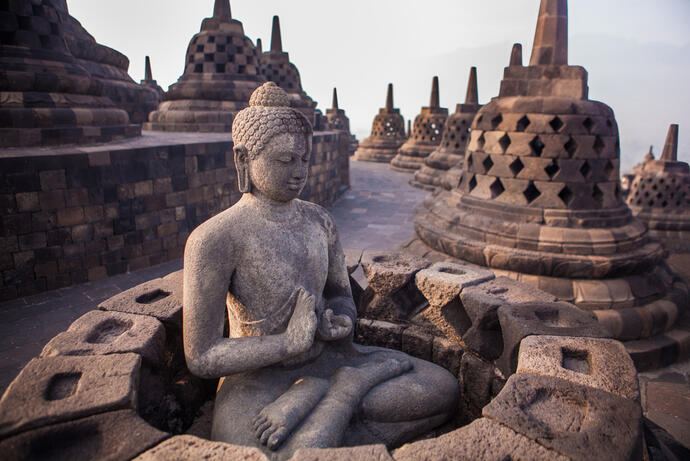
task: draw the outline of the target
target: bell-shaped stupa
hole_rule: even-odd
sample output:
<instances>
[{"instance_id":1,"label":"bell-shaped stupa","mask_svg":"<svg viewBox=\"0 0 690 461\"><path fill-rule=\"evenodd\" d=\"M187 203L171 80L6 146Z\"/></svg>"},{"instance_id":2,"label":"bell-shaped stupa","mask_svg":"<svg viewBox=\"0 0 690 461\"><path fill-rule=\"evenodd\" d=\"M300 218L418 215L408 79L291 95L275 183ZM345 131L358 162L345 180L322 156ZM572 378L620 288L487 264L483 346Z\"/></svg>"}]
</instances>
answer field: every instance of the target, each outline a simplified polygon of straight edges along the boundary
<instances>
[{"instance_id":1,"label":"bell-shaped stupa","mask_svg":"<svg viewBox=\"0 0 690 461\"><path fill-rule=\"evenodd\" d=\"M65 1L36 0L0 2L0 15L7 29L3 32L0 47L0 117L3 122L0 128L0 147L69 144L81 144L110 141L140 135L141 131L139 125L130 124L128 113L117 107L105 93L103 81L93 76L80 60L73 55L68 45L69 25L66 21L66 5Z\"/></svg>"},{"instance_id":2,"label":"bell-shaped stupa","mask_svg":"<svg viewBox=\"0 0 690 461\"><path fill-rule=\"evenodd\" d=\"M299 72L296 66L290 62L289 54L283 51L282 44L282 38L279 17L274 15L272 26L271 49L263 54L260 59L260 71L264 78L277 84L287 92L290 99L291 106L296 108L306 115L313 125L317 127L315 109L317 103L310 98L303 89Z\"/></svg>"},{"instance_id":3,"label":"bell-shaped stupa","mask_svg":"<svg viewBox=\"0 0 690 461\"><path fill-rule=\"evenodd\" d=\"M464 104L457 104L455 113L448 117L445 123L440 146L429 155L424 161L424 166L415 173L414 179L410 181L412 185L433 191L437 187L442 186L444 176L451 167L461 171L464 165L464 154L469 139L470 127L475 116L480 107L478 103L477 73L475 67L471 67Z\"/></svg>"},{"instance_id":4,"label":"bell-shaped stupa","mask_svg":"<svg viewBox=\"0 0 690 461\"><path fill-rule=\"evenodd\" d=\"M678 144L678 125L670 125L661 157L657 160L647 158L636 170L630 184L627 202L634 215L647 226L651 234L659 238L670 252L690 252L690 169L688 163L679 161L677 156Z\"/></svg>"},{"instance_id":5,"label":"bell-shaped stupa","mask_svg":"<svg viewBox=\"0 0 690 461\"><path fill-rule=\"evenodd\" d=\"M184 73L175 84L171 85L158 109L150 114L148 123L144 124L144 129L164 131L205 132L230 132L234 116L247 105L252 92L265 80L260 73L258 53L251 40L245 36L242 22L232 19L229 0L215 0L213 16L203 20L200 32L193 37L186 53Z\"/></svg>"},{"instance_id":6,"label":"bell-shaped stupa","mask_svg":"<svg viewBox=\"0 0 690 461\"><path fill-rule=\"evenodd\" d=\"M448 109L440 107L439 98L439 86L438 77L434 76L432 84L430 106L422 108L421 112L415 119L412 133L408 140L403 144L391 162L391 168L398 171L413 172L419 169L424 165L424 161L440 144L444 125L448 116Z\"/></svg>"},{"instance_id":7,"label":"bell-shaped stupa","mask_svg":"<svg viewBox=\"0 0 690 461\"><path fill-rule=\"evenodd\" d=\"M339 108L337 89L334 87L333 92L332 107L326 110L327 128L329 130L341 131L346 132L350 139L350 153L353 153L357 148L357 140L350 130L350 123L349 119L346 115L344 110Z\"/></svg>"},{"instance_id":8,"label":"bell-shaped stupa","mask_svg":"<svg viewBox=\"0 0 690 461\"><path fill-rule=\"evenodd\" d=\"M426 199L415 218L416 232L423 243L441 254L491 269L497 273L530 283L590 312L619 339L629 341L626 345L640 368L649 367L650 354L657 354L673 341L663 333L672 330L688 305L688 284L663 261L664 252L659 242L651 238L644 225L633 217L620 194L618 130L613 111L603 103L588 99L587 73L584 68L567 64L567 0L542 0L530 66L512 65L506 68L499 96L480 109L473 123L465 160L465 170L458 187L450 191L442 190Z\"/></svg>"},{"instance_id":9,"label":"bell-shaped stupa","mask_svg":"<svg viewBox=\"0 0 690 461\"><path fill-rule=\"evenodd\" d=\"M105 94L119 107L127 111L132 123L142 123L147 121L149 113L157 108L161 100L161 94L153 89L136 83L128 74L129 64L129 59L120 52L98 43L68 11L66 1L62 0L55 3L60 18L65 28L65 38L69 49L77 61L81 65L95 78L103 84Z\"/></svg>"},{"instance_id":10,"label":"bell-shaped stupa","mask_svg":"<svg viewBox=\"0 0 690 461\"><path fill-rule=\"evenodd\" d=\"M389 82L388 86L385 107L380 109L373 122L370 136L363 140L360 144L354 156L355 160L386 163L390 162L407 139L404 120L398 108L394 108L393 97L393 84Z\"/></svg>"}]
</instances>

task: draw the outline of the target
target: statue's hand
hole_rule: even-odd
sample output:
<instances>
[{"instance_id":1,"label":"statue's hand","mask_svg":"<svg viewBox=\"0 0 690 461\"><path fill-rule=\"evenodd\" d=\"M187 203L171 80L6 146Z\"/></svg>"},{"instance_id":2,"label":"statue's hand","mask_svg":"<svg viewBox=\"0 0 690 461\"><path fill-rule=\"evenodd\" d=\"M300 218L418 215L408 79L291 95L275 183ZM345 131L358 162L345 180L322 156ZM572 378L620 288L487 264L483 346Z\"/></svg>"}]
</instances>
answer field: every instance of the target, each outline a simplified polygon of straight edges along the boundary
<instances>
[{"instance_id":1,"label":"statue's hand","mask_svg":"<svg viewBox=\"0 0 690 461\"><path fill-rule=\"evenodd\" d=\"M334 341L342 339L346 337L351 333L353 326L351 318L348 315L336 314L330 309L326 309L321 316L318 327L318 332L319 338L325 341Z\"/></svg>"},{"instance_id":2,"label":"statue's hand","mask_svg":"<svg viewBox=\"0 0 690 461\"><path fill-rule=\"evenodd\" d=\"M292 356L305 352L312 346L317 325L317 319L315 311L315 297L307 292L304 288L300 287L293 294L288 302L291 302L296 296L295 307L285 332L286 345L288 354Z\"/></svg>"}]
</instances>

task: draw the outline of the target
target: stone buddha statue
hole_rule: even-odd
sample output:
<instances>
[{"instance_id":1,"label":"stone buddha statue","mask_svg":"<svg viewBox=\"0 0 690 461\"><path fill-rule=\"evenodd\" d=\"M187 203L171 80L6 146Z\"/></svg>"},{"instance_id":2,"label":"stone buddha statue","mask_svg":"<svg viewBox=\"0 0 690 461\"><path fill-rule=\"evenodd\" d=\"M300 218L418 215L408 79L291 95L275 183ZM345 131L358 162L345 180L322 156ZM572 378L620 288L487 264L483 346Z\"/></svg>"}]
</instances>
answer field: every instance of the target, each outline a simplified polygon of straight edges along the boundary
<instances>
[{"instance_id":1,"label":"stone buddha statue","mask_svg":"<svg viewBox=\"0 0 690 461\"><path fill-rule=\"evenodd\" d=\"M455 412L459 392L456 379L443 368L397 351L352 344L356 314L342 249L332 216L320 206L297 198L306 182L312 146L312 126L303 114L290 106L286 92L270 81L257 89L250 98L250 106L239 113L233 123L234 158L242 197L236 204L200 225L189 237L184 254L184 348L187 364L193 374L205 378L220 378L213 416L212 439L230 443L258 447L274 459L286 459L299 448L321 448L376 443L396 446L421 435L449 420ZM224 308L229 314L229 338L224 337Z\"/></svg>"}]
</instances>

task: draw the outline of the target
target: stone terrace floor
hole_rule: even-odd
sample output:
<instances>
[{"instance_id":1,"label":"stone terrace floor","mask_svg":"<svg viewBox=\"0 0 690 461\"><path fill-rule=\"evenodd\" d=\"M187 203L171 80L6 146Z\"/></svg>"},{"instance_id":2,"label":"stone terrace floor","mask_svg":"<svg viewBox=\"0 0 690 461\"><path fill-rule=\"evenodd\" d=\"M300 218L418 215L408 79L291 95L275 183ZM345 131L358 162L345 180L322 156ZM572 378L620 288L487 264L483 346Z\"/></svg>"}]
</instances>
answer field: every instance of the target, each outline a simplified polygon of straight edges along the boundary
<instances>
[{"instance_id":1,"label":"stone terrace floor","mask_svg":"<svg viewBox=\"0 0 690 461\"><path fill-rule=\"evenodd\" d=\"M120 275L99 281L66 288L0 304L0 392L1 394L27 362L39 354L46 343L84 313L95 308L100 302L116 294L153 278L161 277L182 267L182 260L177 260L127 274ZM343 248L387 250L395 249L414 236L413 221L415 209L428 193L407 185L412 175L390 171L386 165L351 161L351 188L329 209L335 218ZM662 370L641 374L641 382L646 391L643 402L647 416L668 431L686 448L690 448L690 360ZM685 263L689 261L672 261Z\"/></svg>"},{"instance_id":2,"label":"stone terrace floor","mask_svg":"<svg viewBox=\"0 0 690 461\"><path fill-rule=\"evenodd\" d=\"M0 395L28 361L39 354L46 343L86 312L93 309L102 301L120 292L154 278L160 277L182 268L182 261L178 260L97 281L48 292L0 304ZM343 248L389 250L394 249L414 235L413 224L414 210L428 193L408 186L410 175L389 170L386 165L352 161L351 166L351 188L329 209L335 218Z\"/></svg>"}]
</instances>

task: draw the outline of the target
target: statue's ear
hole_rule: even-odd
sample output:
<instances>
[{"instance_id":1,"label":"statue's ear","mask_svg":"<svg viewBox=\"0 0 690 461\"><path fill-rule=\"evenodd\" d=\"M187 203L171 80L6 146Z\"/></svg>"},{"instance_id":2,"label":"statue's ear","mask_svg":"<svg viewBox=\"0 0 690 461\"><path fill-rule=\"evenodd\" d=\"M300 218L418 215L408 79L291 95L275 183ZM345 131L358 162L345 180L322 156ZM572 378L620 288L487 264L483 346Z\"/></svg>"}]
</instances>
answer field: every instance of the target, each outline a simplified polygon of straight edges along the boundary
<instances>
[{"instance_id":1,"label":"statue's ear","mask_svg":"<svg viewBox=\"0 0 690 461\"><path fill-rule=\"evenodd\" d=\"M249 160L248 151L245 146L241 144L238 144L233 147L235 164L238 177L238 187L241 193L248 193L251 189L251 183L249 173Z\"/></svg>"}]
</instances>

